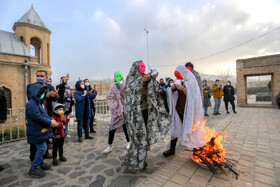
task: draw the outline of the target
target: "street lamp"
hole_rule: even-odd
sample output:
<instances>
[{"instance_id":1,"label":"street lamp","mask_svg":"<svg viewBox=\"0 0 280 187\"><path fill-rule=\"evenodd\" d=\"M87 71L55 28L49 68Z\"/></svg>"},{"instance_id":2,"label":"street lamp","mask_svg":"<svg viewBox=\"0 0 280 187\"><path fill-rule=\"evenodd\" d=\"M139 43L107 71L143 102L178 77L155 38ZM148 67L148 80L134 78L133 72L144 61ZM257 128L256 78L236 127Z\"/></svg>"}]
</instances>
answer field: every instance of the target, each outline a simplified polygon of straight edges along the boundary
<instances>
[{"instance_id":1,"label":"street lamp","mask_svg":"<svg viewBox=\"0 0 280 187\"><path fill-rule=\"evenodd\" d=\"M26 102L26 104L28 100L27 95L27 90L28 78L28 74L27 73L29 64L26 59L23 63L23 65L25 69L25 75L24 73L25 79L25 88Z\"/></svg>"},{"instance_id":2,"label":"street lamp","mask_svg":"<svg viewBox=\"0 0 280 187\"><path fill-rule=\"evenodd\" d=\"M150 69L149 60L149 52L148 39L148 34L149 32L146 26L144 28L145 33L146 32L147 46L147 57L148 69Z\"/></svg>"}]
</instances>

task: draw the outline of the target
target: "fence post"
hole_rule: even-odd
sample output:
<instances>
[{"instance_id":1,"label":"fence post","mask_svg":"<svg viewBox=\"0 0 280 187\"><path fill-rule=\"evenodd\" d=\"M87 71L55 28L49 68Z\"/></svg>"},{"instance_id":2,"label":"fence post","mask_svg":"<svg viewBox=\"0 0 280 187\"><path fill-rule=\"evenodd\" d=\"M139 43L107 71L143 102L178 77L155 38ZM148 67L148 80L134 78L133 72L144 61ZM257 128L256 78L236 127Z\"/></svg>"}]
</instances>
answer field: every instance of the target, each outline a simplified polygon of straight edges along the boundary
<instances>
[{"instance_id":1,"label":"fence post","mask_svg":"<svg viewBox=\"0 0 280 187\"><path fill-rule=\"evenodd\" d=\"M18 137L17 135L18 139L20 138L19 135L19 108L17 111L17 131Z\"/></svg>"}]
</instances>

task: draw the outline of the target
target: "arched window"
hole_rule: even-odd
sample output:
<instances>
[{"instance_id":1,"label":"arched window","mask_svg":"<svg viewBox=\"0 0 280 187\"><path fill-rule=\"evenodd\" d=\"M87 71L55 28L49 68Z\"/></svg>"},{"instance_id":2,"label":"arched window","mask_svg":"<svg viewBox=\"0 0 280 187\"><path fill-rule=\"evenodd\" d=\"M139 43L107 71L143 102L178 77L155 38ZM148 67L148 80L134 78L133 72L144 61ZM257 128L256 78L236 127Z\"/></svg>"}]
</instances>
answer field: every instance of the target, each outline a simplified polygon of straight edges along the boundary
<instances>
[{"instance_id":1,"label":"arched window","mask_svg":"<svg viewBox=\"0 0 280 187\"><path fill-rule=\"evenodd\" d=\"M24 40L23 36L20 36L20 41L24 42Z\"/></svg>"},{"instance_id":2,"label":"arched window","mask_svg":"<svg viewBox=\"0 0 280 187\"><path fill-rule=\"evenodd\" d=\"M4 86L4 90L7 101L7 108L12 108L12 95L11 90L5 87Z\"/></svg>"},{"instance_id":3,"label":"arched window","mask_svg":"<svg viewBox=\"0 0 280 187\"><path fill-rule=\"evenodd\" d=\"M31 38L30 43L30 50L31 56L36 56L38 59L38 63L40 64L42 63L41 56L41 41L37 38Z\"/></svg>"}]
</instances>

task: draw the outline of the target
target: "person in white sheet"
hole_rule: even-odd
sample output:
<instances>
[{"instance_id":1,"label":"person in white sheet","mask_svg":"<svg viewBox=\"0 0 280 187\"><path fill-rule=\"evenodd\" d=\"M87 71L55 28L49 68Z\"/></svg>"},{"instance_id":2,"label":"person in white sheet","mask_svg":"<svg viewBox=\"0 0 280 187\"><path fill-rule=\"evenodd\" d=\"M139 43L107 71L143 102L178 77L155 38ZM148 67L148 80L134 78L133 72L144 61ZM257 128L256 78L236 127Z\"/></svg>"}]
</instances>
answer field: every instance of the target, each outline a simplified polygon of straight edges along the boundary
<instances>
[{"instance_id":1,"label":"person in white sheet","mask_svg":"<svg viewBox=\"0 0 280 187\"><path fill-rule=\"evenodd\" d=\"M169 91L168 96L169 94L170 113L172 121L172 126L168 133L171 135L171 144L170 149L164 152L163 155L167 157L175 154L175 149L178 139L181 143L181 144L190 148L195 148L203 146L206 142L206 134L203 128L202 129L204 116L202 105L202 101L200 91L196 79L190 70L188 70L184 65L178 65L174 74L177 79Z\"/></svg>"}]
</instances>

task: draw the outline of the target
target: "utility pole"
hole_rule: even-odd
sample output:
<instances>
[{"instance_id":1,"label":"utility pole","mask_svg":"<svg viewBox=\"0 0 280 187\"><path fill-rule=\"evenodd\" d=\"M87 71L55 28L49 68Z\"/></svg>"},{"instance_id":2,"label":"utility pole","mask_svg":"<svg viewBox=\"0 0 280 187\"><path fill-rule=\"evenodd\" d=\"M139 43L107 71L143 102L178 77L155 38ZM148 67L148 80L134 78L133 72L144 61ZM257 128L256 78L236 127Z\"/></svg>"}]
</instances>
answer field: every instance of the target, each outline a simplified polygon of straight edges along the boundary
<instances>
[{"instance_id":1,"label":"utility pole","mask_svg":"<svg viewBox=\"0 0 280 187\"><path fill-rule=\"evenodd\" d=\"M149 32L146 26L145 25L144 30L146 33L147 47L147 58L148 68L150 71L149 57L149 51L148 38L148 34Z\"/></svg>"}]
</instances>

